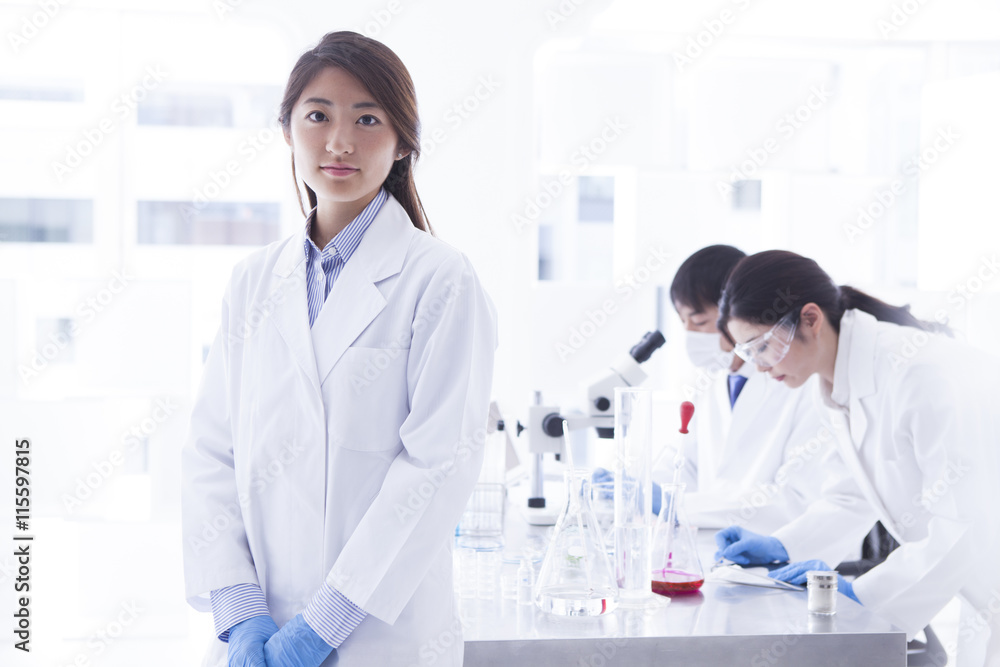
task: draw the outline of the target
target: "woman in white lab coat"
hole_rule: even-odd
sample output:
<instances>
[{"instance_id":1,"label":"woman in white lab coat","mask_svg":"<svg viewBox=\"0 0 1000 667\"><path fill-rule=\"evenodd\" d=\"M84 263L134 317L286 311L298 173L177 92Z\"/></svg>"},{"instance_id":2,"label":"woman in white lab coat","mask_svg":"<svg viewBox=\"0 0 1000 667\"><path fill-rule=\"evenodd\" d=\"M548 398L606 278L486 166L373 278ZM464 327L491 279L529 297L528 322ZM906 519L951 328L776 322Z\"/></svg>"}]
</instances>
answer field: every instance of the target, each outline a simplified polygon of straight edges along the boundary
<instances>
[{"instance_id":1,"label":"woman in white lab coat","mask_svg":"<svg viewBox=\"0 0 1000 667\"><path fill-rule=\"evenodd\" d=\"M700 527L721 528L735 523L754 531L771 532L802 514L812 501L818 500L825 480L848 487L828 496L847 512L867 512L859 492L843 479L849 477L833 446L835 430L821 419L821 413L808 392L772 382L732 352L733 345L717 327L718 303L728 274L746 254L730 245L712 245L695 252L680 265L670 286L670 298L685 328L686 349L691 362L699 368L697 379L685 389L685 397L696 405L691 437L684 438L685 478L689 488L685 500L689 520ZM861 526L826 546L823 556L837 563L859 545L867 529ZM660 483L672 481L674 461L663 455L652 475Z\"/></svg>"},{"instance_id":2,"label":"woman in white lab coat","mask_svg":"<svg viewBox=\"0 0 1000 667\"><path fill-rule=\"evenodd\" d=\"M481 466L496 341L495 311L466 256L432 236L413 182L412 168L420 147L414 90L406 68L388 48L359 34L330 33L294 65L282 103L280 121L292 152L293 174L303 181L311 209L303 229L250 255L235 267L223 298L221 325L208 355L183 454L183 524L186 597L197 610L213 610L218 637L205 663L218 665L304 665L462 664L462 632L453 603L451 538Z\"/></svg>"},{"instance_id":3,"label":"woman in white lab coat","mask_svg":"<svg viewBox=\"0 0 1000 667\"><path fill-rule=\"evenodd\" d=\"M1000 409L992 385L1000 375L1000 361L938 332L940 324L917 321L906 308L893 307L855 289L836 285L814 261L786 251L767 251L741 260L730 276L720 304L719 324L735 338L737 353L780 382L796 388L818 374L824 404L846 420L851 439L840 442L841 453L876 516L901 545L881 564L852 582L840 579L840 590L905 631L910 639L957 593L971 606L959 627L960 665L1000 665L1000 568L996 567L1000 535L996 511L1000 506ZM841 522L835 512L818 506L772 536L765 537L731 529L720 532L720 555L752 562L793 561L771 575L787 580L803 580L807 569L826 569L825 563L803 560L817 557L805 544L814 544L824 531L834 536Z\"/></svg>"}]
</instances>

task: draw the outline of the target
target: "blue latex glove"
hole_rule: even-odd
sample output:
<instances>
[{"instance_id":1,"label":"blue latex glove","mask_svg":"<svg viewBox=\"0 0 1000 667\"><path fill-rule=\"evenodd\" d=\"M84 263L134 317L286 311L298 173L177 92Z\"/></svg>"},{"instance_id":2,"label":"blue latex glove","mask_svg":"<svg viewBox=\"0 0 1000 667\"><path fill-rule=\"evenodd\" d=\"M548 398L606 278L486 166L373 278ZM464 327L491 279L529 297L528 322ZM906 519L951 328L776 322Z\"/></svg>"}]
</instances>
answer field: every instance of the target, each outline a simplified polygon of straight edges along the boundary
<instances>
[{"instance_id":1,"label":"blue latex glove","mask_svg":"<svg viewBox=\"0 0 1000 667\"><path fill-rule=\"evenodd\" d=\"M614 482L614 473L603 468L597 467L592 474L592 483ZM660 511L662 495L661 487L653 481L652 486L652 510L653 514L658 515Z\"/></svg>"},{"instance_id":2,"label":"blue latex glove","mask_svg":"<svg viewBox=\"0 0 1000 667\"><path fill-rule=\"evenodd\" d=\"M301 614L297 614L265 643L264 652L267 667L318 667L334 650L306 622Z\"/></svg>"},{"instance_id":3,"label":"blue latex glove","mask_svg":"<svg viewBox=\"0 0 1000 667\"><path fill-rule=\"evenodd\" d=\"M769 572L770 577L793 584L807 585L807 573L812 570L827 571L833 570L826 563L820 560L809 560L792 563ZM853 591L853 585L842 576L837 574L838 592L860 603Z\"/></svg>"},{"instance_id":4,"label":"blue latex glove","mask_svg":"<svg viewBox=\"0 0 1000 667\"><path fill-rule=\"evenodd\" d=\"M604 468L597 467L592 474L592 483L614 482L614 473Z\"/></svg>"},{"instance_id":5,"label":"blue latex glove","mask_svg":"<svg viewBox=\"0 0 1000 667\"><path fill-rule=\"evenodd\" d=\"M731 526L718 532L715 537L719 549L715 554L715 560L725 559L740 565L761 565L776 562L788 562L787 551L777 538L757 534L738 526Z\"/></svg>"},{"instance_id":6,"label":"blue latex glove","mask_svg":"<svg viewBox=\"0 0 1000 667\"><path fill-rule=\"evenodd\" d=\"M265 643L273 635L278 632L278 627L269 615L259 615L245 620L233 626L229 631L228 648L228 667L266 667L264 649Z\"/></svg>"}]
</instances>

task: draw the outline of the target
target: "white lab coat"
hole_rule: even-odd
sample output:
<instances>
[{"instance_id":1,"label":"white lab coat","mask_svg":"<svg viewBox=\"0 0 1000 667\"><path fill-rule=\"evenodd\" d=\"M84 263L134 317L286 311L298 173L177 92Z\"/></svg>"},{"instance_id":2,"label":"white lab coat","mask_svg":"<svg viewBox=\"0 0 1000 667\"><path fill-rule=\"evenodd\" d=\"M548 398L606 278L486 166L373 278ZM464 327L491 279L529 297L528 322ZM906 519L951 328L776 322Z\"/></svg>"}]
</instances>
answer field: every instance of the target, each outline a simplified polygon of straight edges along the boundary
<instances>
[{"instance_id":1,"label":"white lab coat","mask_svg":"<svg viewBox=\"0 0 1000 667\"><path fill-rule=\"evenodd\" d=\"M223 301L221 326L208 355L183 454L183 522L186 598L197 610L209 611L209 591L242 582L260 584L275 622L281 626L304 608L325 580L369 614L338 649L340 666L432 664L459 667L464 655L453 595L451 539L481 467L496 342L495 308L464 255L412 225L401 205L390 195L333 287L311 330L308 320L305 283L304 229L249 256L235 267ZM205 664L225 665L226 645L215 639Z\"/></svg>"},{"instance_id":2,"label":"white lab coat","mask_svg":"<svg viewBox=\"0 0 1000 667\"><path fill-rule=\"evenodd\" d=\"M982 620L959 626L960 664L985 664L973 646L992 641L990 666L1000 664L1000 569L997 564L1000 529L996 515L1000 506L1000 407L993 384L1000 375L1000 362L953 339L879 321L863 311L848 310L841 321L833 384L823 383L823 399L847 418L851 439L839 442L847 465L878 518L901 545L885 562L854 581L856 597L868 608L906 631L911 639L957 593L985 615ZM821 537L817 530L833 535L848 522L827 510L812 512L812 508L797 521L777 533L793 561L816 557L808 545Z\"/></svg>"},{"instance_id":3,"label":"white lab coat","mask_svg":"<svg viewBox=\"0 0 1000 667\"><path fill-rule=\"evenodd\" d=\"M740 525L752 531L768 534L802 514L812 502L822 497L821 490L825 482L841 484L842 489L831 497L842 511L857 513L859 525L826 555L837 561L858 547L871 525L868 508L836 452L833 442L836 435L830 421L821 419L825 411L817 408L809 388L815 389L818 380L811 380L804 388L792 389L745 364L738 371L748 378L734 406L730 407L727 372L719 372L692 400L696 407L690 435L682 440L687 464L683 475L692 491L686 495L685 504L689 521L702 528L721 528L732 525ZM661 457L653 476L660 483L671 481L674 463L669 456Z\"/></svg>"}]
</instances>

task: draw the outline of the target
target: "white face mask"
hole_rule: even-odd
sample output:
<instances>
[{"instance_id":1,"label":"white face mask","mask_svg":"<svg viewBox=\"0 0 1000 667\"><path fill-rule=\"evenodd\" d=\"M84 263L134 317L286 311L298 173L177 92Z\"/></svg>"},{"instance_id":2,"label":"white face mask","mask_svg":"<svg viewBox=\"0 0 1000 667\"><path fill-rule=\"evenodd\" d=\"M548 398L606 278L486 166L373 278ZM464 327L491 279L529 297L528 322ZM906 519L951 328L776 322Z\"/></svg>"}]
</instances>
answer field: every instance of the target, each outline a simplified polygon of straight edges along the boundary
<instances>
[{"instance_id":1,"label":"white face mask","mask_svg":"<svg viewBox=\"0 0 1000 667\"><path fill-rule=\"evenodd\" d=\"M728 370L733 360L733 353L724 351L720 348L721 334L717 333L709 333L694 331L685 331L685 340L687 354L692 364L700 368L718 368Z\"/></svg>"}]
</instances>

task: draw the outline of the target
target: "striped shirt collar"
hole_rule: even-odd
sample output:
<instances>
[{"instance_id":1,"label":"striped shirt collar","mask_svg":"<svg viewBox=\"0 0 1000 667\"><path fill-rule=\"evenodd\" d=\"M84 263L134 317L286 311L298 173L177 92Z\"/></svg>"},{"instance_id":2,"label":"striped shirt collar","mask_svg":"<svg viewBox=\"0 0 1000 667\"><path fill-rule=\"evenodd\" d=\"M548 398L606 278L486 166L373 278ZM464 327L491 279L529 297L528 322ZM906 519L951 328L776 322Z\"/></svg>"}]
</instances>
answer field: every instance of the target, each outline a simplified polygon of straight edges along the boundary
<instances>
[{"instance_id":1,"label":"striped shirt collar","mask_svg":"<svg viewBox=\"0 0 1000 667\"><path fill-rule=\"evenodd\" d=\"M316 216L316 207L311 211L306 221L304 247L305 259L309 260L314 252L325 259L338 255L345 264L357 248L364 234L380 210L387 197L387 192L383 186L359 215L333 238L321 252L311 238L311 228Z\"/></svg>"}]
</instances>

